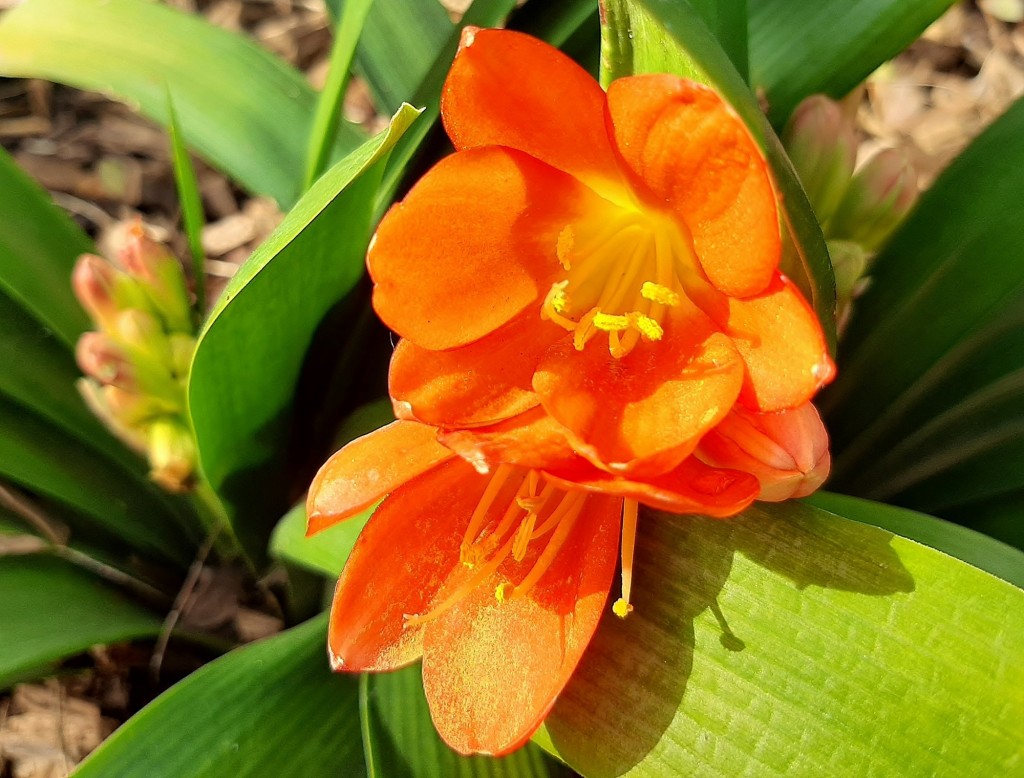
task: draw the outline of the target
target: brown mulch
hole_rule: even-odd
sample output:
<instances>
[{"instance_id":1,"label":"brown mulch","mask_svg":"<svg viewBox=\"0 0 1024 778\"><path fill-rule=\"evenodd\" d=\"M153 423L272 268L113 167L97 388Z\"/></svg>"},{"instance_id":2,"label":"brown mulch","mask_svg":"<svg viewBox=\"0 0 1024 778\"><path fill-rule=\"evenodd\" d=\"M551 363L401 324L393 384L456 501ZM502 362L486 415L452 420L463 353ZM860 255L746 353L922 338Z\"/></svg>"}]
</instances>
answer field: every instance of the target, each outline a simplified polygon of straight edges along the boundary
<instances>
[{"instance_id":1,"label":"brown mulch","mask_svg":"<svg viewBox=\"0 0 1024 778\"><path fill-rule=\"evenodd\" d=\"M186 254L165 131L110 99L37 80L0 80L0 142L103 247L112 230L138 214L180 254ZM1024 90L1024 0L980 0L956 5L903 54L871 76L863 94L854 96L858 124L863 134L862 159L881 147L901 147L917 167L922 186L927 186L960 150ZM139 705L131 674L149 661L143 650L132 646L94 650L85 669L45 683L20 686L0 700L0 778L56 778L64 775ZM246 33L304 71L316 87L325 79L330 40L327 15L318 0L168 0L169 4L203 14L213 23ZM196 161L208 224L203 233L211 298L282 217L272 201L250 197L211 167ZM280 620L257 609L241 607L231 586L218 600L218 571L204 571L190 614L194 626L230 621L235 638L246 641L281 629ZM354 81L344 107L348 118L368 126L380 126L364 84ZM465 5L464 0L445 0L455 14ZM0 0L0 12L14 1Z\"/></svg>"}]
</instances>

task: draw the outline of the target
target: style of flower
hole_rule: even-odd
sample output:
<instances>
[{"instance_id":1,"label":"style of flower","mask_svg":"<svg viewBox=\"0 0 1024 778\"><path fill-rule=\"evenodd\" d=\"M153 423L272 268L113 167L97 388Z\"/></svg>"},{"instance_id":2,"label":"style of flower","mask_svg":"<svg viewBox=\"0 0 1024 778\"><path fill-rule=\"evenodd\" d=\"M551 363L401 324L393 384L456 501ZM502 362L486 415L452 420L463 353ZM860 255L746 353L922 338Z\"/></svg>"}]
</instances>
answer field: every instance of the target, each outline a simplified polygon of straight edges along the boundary
<instances>
[{"instance_id":1,"label":"style of flower","mask_svg":"<svg viewBox=\"0 0 1024 778\"><path fill-rule=\"evenodd\" d=\"M398 668L422 657L424 685L435 723L447 743L460 752L505 753L526 741L547 714L597 627L620 556L623 590L612 611L629 614L638 503L672 512L731 517L761 494L772 499L824 477L816 447L828 441L809 400L833 372L819 323L792 283L779 273L780 235L774 193L764 160L743 124L712 90L676 77L657 75L619 79L604 93L588 75L554 48L518 33L469 29L443 89L442 115L457 152L434 167L383 219L368 253L375 309L401 337L391 364L390 389L398 421L348 445L326 463L311 487L307 508L312 533L383 501L362 533L337 585L329 635L331 663L338 670L375 671Z\"/></svg>"}]
</instances>

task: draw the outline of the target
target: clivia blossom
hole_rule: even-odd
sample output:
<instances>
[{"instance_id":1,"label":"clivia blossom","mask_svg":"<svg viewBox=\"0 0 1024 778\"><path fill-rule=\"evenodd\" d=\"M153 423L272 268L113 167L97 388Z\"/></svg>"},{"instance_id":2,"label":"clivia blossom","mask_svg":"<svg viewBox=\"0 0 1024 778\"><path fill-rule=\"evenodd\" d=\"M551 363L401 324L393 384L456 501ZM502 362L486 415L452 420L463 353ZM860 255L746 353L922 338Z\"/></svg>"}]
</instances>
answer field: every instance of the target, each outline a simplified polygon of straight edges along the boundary
<instances>
[{"instance_id":1,"label":"clivia blossom","mask_svg":"<svg viewBox=\"0 0 1024 778\"><path fill-rule=\"evenodd\" d=\"M604 608L619 558L623 589L612 610L629 614L638 505L727 518L759 496L778 499L816 487L827 472L827 437L809 400L834 373L820 325L795 286L778 271L781 241L775 195L765 161L742 122L711 89L671 75L649 75L617 79L606 93L577 65L549 45L514 32L468 29L444 87L441 116L457 151L430 170L382 220L367 255L377 313L402 337L391 362L390 389L398 421L343 448L322 468L309 492L309 532L313 533L385 499L366 526L342 574L333 605L329 641L331 661L338 670L375 671L398 668L422 657L424 684L436 727L459 752L506 753L529 739L575 668Z\"/></svg>"}]
</instances>

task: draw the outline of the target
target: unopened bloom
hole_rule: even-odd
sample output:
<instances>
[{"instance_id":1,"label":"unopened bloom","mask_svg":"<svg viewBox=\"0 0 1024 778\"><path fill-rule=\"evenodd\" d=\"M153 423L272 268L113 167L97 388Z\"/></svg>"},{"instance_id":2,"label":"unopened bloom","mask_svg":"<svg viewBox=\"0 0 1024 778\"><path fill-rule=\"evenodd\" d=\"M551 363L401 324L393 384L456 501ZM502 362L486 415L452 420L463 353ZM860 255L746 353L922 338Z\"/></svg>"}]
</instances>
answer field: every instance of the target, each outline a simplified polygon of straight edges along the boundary
<instances>
[{"instance_id":1,"label":"unopened bloom","mask_svg":"<svg viewBox=\"0 0 1024 778\"><path fill-rule=\"evenodd\" d=\"M334 668L362 672L397 668L422 656L425 688L438 731L459 752L503 753L519 745L536 729L576 665L599 620L619 556L623 589L612 610L628 614L639 503L667 511L728 517L744 509L761 491L759 460L751 470L748 452L713 467L701 459L700 440L741 411L771 415L802 407L834 373L820 325L794 285L778 272L781 240L773 187L763 157L742 122L712 90L670 75L620 78L605 93L585 72L554 48L518 33L469 29L443 90L442 115L457 152L434 167L382 221L367 255L377 313L402 336L391 363L390 390L399 422L348 445L324 466L310 490L308 512L311 533L360 511L384 497L347 562L335 595L329 639Z\"/></svg>"}]
</instances>

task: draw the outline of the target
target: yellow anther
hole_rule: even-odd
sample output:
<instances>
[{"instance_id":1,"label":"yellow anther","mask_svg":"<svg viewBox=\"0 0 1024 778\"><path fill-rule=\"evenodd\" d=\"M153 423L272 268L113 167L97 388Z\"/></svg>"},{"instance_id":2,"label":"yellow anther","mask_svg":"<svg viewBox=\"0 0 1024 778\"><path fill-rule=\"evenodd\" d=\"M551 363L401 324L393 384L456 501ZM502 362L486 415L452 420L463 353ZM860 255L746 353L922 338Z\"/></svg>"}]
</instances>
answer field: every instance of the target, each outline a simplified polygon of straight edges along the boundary
<instances>
[{"instance_id":1,"label":"yellow anther","mask_svg":"<svg viewBox=\"0 0 1024 778\"><path fill-rule=\"evenodd\" d=\"M557 241L556 250L557 257L563 268L567 271L571 269L571 254L575 241L575 235L572 225L568 225L560 231Z\"/></svg>"},{"instance_id":2,"label":"yellow anther","mask_svg":"<svg viewBox=\"0 0 1024 778\"><path fill-rule=\"evenodd\" d=\"M593 319L593 325L598 329L607 332L621 332L627 330L630 325L630 318L626 315L615 315L598 312Z\"/></svg>"},{"instance_id":3,"label":"yellow anther","mask_svg":"<svg viewBox=\"0 0 1024 778\"><path fill-rule=\"evenodd\" d=\"M496 587L495 592L495 598L497 602L501 603L510 598L514 590L514 586L509 582L503 582Z\"/></svg>"},{"instance_id":4,"label":"yellow anther","mask_svg":"<svg viewBox=\"0 0 1024 778\"><path fill-rule=\"evenodd\" d=\"M646 299L656 303L668 306L675 306L679 304L680 300L679 294L671 289L662 285L648 281L643 283L641 290L641 296Z\"/></svg>"},{"instance_id":5,"label":"yellow anther","mask_svg":"<svg viewBox=\"0 0 1024 778\"><path fill-rule=\"evenodd\" d=\"M643 314L635 313L630 315L630 324L646 339L652 341L658 341L663 337L664 333L663 329L659 323L654 319Z\"/></svg>"},{"instance_id":6,"label":"yellow anther","mask_svg":"<svg viewBox=\"0 0 1024 778\"><path fill-rule=\"evenodd\" d=\"M613 605L612 610L615 615L622 619L626 618L633 610L633 606L622 598L618 598Z\"/></svg>"}]
</instances>

